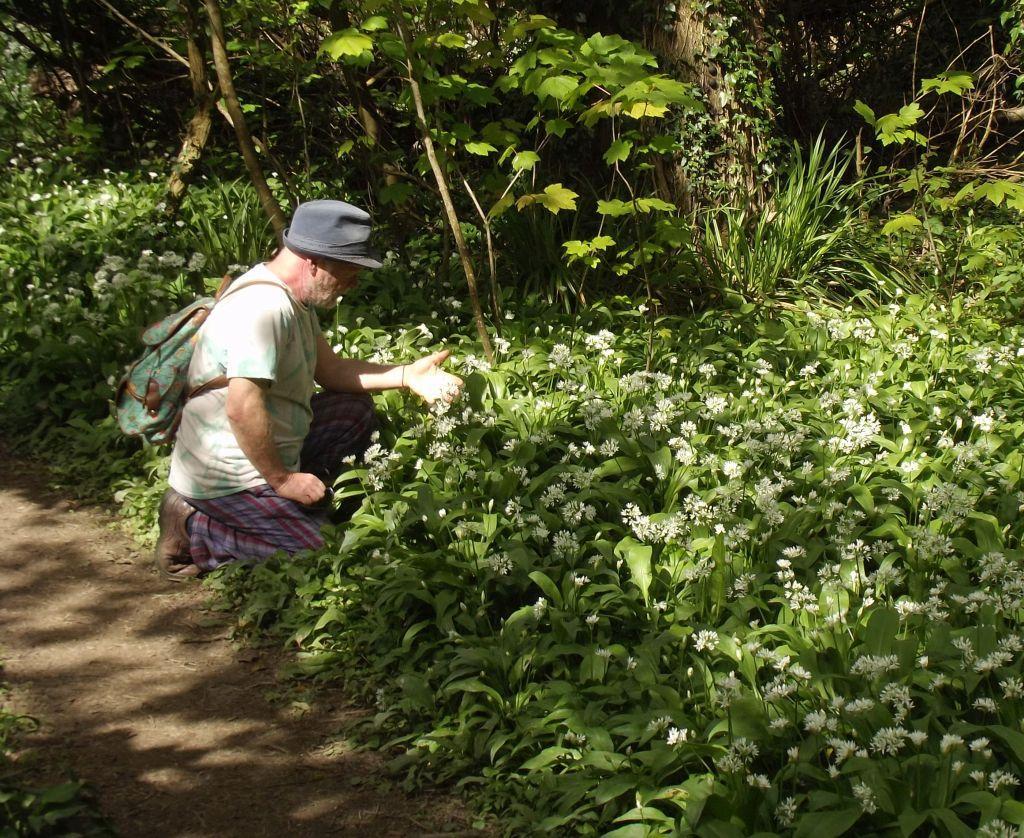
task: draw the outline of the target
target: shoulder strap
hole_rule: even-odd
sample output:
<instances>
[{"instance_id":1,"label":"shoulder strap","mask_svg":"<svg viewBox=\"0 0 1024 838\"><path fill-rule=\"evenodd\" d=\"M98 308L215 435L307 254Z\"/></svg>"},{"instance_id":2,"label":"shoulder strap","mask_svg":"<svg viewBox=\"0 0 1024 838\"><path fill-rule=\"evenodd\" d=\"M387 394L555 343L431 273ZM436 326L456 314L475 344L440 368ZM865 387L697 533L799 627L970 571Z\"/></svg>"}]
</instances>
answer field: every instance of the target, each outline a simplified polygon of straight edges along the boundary
<instances>
[{"instance_id":1,"label":"shoulder strap","mask_svg":"<svg viewBox=\"0 0 1024 838\"><path fill-rule=\"evenodd\" d=\"M214 298L214 305L233 292L256 285L270 285L278 288L292 298L287 288L281 282L257 277L237 283L230 275L226 274L223 278ZM191 389L185 397L186 401L213 390L227 387L229 382L228 376L219 375Z\"/></svg>"},{"instance_id":2,"label":"shoulder strap","mask_svg":"<svg viewBox=\"0 0 1024 838\"><path fill-rule=\"evenodd\" d=\"M219 288L215 297L215 301L218 302L236 291L256 285L269 285L278 288L290 296L288 289L281 281L257 277L240 281L235 281L226 275Z\"/></svg>"}]
</instances>

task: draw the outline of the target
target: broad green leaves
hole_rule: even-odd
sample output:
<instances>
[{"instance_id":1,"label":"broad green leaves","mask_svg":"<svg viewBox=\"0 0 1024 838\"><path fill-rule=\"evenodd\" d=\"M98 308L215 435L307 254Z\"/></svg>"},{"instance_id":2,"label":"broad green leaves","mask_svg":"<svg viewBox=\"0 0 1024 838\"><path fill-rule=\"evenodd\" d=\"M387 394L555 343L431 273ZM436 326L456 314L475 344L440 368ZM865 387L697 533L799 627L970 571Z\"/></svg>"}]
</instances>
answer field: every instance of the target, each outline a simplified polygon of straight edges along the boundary
<instances>
[{"instance_id":1,"label":"broad green leaves","mask_svg":"<svg viewBox=\"0 0 1024 838\"><path fill-rule=\"evenodd\" d=\"M622 139L618 139L613 142L606 151L603 156L603 160L608 164L612 164L625 161L629 156L633 145L631 141Z\"/></svg>"},{"instance_id":2,"label":"broad green leaves","mask_svg":"<svg viewBox=\"0 0 1024 838\"><path fill-rule=\"evenodd\" d=\"M558 102L562 102L578 89L578 80L571 76L565 75L555 75L546 77L538 86L535 94L540 98L549 97Z\"/></svg>"},{"instance_id":3,"label":"broad green leaves","mask_svg":"<svg viewBox=\"0 0 1024 838\"><path fill-rule=\"evenodd\" d=\"M563 210L572 210L576 208L576 199L578 194L558 183L547 185L542 193L527 194L520 197L516 202L517 208L521 210L534 204L539 204L554 215Z\"/></svg>"},{"instance_id":4,"label":"broad green leaves","mask_svg":"<svg viewBox=\"0 0 1024 838\"><path fill-rule=\"evenodd\" d=\"M602 200L598 202L597 210L600 214L615 217L638 213L645 214L653 212L674 212L678 209L673 204L657 198L645 197L632 201L624 201L616 199L606 201Z\"/></svg>"},{"instance_id":5,"label":"broad green leaves","mask_svg":"<svg viewBox=\"0 0 1024 838\"><path fill-rule=\"evenodd\" d=\"M514 157L512 163L513 170L518 172L533 169L536 164L540 162L540 156L534 151L527 150L517 153Z\"/></svg>"},{"instance_id":6,"label":"broad green leaves","mask_svg":"<svg viewBox=\"0 0 1024 838\"><path fill-rule=\"evenodd\" d=\"M975 87L973 76L969 73L963 72L952 71L939 74L936 78L923 79L921 83L921 90L922 94L933 92L940 94L949 93L959 96Z\"/></svg>"},{"instance_id":7,"label":"broad green leaves","mask_svg":"<svg viewBox=\"0 0 1024 838\"><path fill-rule=\"evenodd\" d=\"M320 48L322 52L327 53L332 59L337 60L344 58L361 58L368 54L373 48L373 39L353 28L349 28L336 32L325 39Z\"/></svg>"},{"instance_id":8,"label":"broad green leaves","mask_svg":"<svg viewBox=\"0 0 1024 838\"><path fill-rule=\"evenodd\" d=\"M615 548L615 555L625 560L630 572L632 582L639 590L645 603L650 605L650 589L653 578L652 557L652 547L638 542L629 536L619 542Z\"/></svg>"}]
</instances>

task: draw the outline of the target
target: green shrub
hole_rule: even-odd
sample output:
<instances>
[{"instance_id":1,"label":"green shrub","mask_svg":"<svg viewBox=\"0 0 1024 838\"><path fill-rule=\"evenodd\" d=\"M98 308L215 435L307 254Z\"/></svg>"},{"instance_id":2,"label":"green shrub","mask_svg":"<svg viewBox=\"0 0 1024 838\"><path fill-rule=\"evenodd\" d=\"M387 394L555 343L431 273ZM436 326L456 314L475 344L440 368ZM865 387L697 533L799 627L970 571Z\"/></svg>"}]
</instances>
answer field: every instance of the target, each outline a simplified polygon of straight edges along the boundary
<instances>
[{"instance_id":1,"label":"green shrub","mask_svg":"<svg viewBox=\"0 0 1024 838\"><path fill-rule=\"evenodd\" d=\"M874 303L892 299L898 290L909 291L904 279L874 243L875 233L866 220L867 208L861 196L866 184L849 178L850 157L838 147L827 149L819 138L805 156L797 149L765 206L752 208L748 203L706 211L702 221L702 237L697 243L698 271L706 285L728 296L755 303L788 302L809 298L843 303L864 292Z\"/></svg>"}]
</instances>

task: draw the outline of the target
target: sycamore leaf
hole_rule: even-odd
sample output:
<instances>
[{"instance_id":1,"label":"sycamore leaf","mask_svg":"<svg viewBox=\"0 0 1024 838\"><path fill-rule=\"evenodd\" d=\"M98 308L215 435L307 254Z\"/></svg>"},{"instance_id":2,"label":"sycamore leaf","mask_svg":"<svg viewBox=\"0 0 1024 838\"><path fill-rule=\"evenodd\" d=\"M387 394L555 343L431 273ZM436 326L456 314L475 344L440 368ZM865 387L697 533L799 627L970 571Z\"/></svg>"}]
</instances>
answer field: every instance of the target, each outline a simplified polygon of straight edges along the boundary
<instances>
[{"instance_id":1,"label":"sycamore leaf","mask_svg":"<svg viewBox=\"0 0 1024 838\"><path fill-rule=\"evenodd\" d=\"M538 15L531 15L528 19L524 20L518 21L506 30L502 38L508 42L518 39L528 32L538 29L547 28L553 28L557 27L557 23L553 20L544 16Z\"/></svg>"},{"instance_id":2,"label":"sycamore leaf","mask_svg":"<svg viewBox=\"0 0 1024 838\"><path fill-rule=\"evenodd\" d=\"M339 159L347 155L351 151L354 146L354 142L351 140L347 140L341 143L337 151L337 156Z\"/></svg>"},{"instance_id":3,"label":"sycamore leaf","mask_svg":"<svg viewBox=\"0 0 1024 838\"><path fill-rule=\"evenodd\" d=\"M579 194L562 186L562 183L554 183L544 189L543 197L539 199L543 206L554 214L563 209L576 210L576 204L575 200Z\"/></svg>"},{"instance_id":4,"label":"sycamore leaf","mask_svg":"<svg viewBox=\"0 0 1024 838\"><path fill-rule=\"evenodd\" d=\"M556 118L545 121L545 130L550 134L560 137L564 136L567 130L571 128L571 123L563 119Z\"/></svg>"},{"instance_id":5,"label":"sycamore leaf","mask_svg":"<svg viewBox=\"0 0 1024 838\"><path fill-rule=\"evenodd\" d=\"M453 48L461 48L466 46L466 40L463 35L456 33L449 32L443 34L436 38L436 43L442 47Z\"/></svg>"},{"instance_id":6,"label":"sycamore leaf","mask_svg":"<svg viewBox=\"0 0 1024 838\"><path fill-rule=\"evenodd\" d=\"M638 102L621 112L625 115L635 119L639 119L645 117L660 117L667 113L668 109L666 106L654 104L650 102Z\"/></svg>"},{"instance_id":7,"label":"sycamore leaf","mask_svg":"<svg viewBox=\"0 0 1024 838\"><path fill-rule=\"evenodd\" d=\"M557 214L562 209L576 209L575 200L579 194L564 187L559 183L549 185L542 193L527 194L520 197L515 204L519 210L538 202L553 214Z\"/></svg>"},{"instance_id":8,"label":"sycamore leaf","mask_svg":"<svg viewBox=\"0 0 1024 838\"><path fill-rule=\"evenodd\" d=\"M882 235L890 235L899 232L918 228L922 226L921 220L915 216L910 214L901 214L890 219L884 226L882 230Z\"/></svg>"},{"instance_id":9,"label":"sycamore leaf","mask_svg":"<svg viewBox=\"0 0 1024 838\"><path fill-rule=\"evenodd\" d=\"M540 157L536 152L527 150L517 153L513 159L512 164L512 169L518 172L531 169L540 161Z\"/></svg>"},{"instance_id":10,"label":"sycamore leaf","mask_svg":"<svg viewBox=\"0 0 1024 838\"><path fill-rule=\"evenodd\" d=\"M328 37L322 44L320 50L329 54L333 60L337 60L344 56L360 56L374 47L372 39L353 28L349 28L335 33Z\"/></svg>"},{"instance_id":11,"label":"sycamore leaf","mask_svg":"<svg viewBox=\"0 0 1024 838\"><path fill-rule=\"evenodd\" d=\"M567 255L575 257L583 257L594 253L597 251L602 251L616 244L615 240L608 236L601 235L587 241L577 240L570 240L562 243Z\"/></svg>"},{"instance_id":12,"label":"sycamore leaf","mask_svg":"<svg viewBox=\"0 0 1024 838\"><path fill-rule=\"evenodd\" d=\"M974 192L974 197L978 199L986 199L996 206L1006 205L1019 210L1024 204L1024 188L1021 184L1006 180L994 180L977 186Z\"/></svg>"},{"instance_id":13,"label":"sycamore leaf","mask_svg":"<svg viewBox=\"0 0 1024 838\"><path fill-rule=\"evenodd\" d=\"M961 96L965 91L974 89L974 81L972 75L966 72L943 72L936 77L922 80L921 87L922 94L934 91L939 94L950 93Z\"/></svg>"},{"instance_id":14,"label":"sycamore leaf","mask_svg":"<svg viewBox=\"0 0 1024 838\"><path fill-rule=\"evenodd\" d=\"M513 205L514 201L514 196L509 192L493 204L488 213L488 218L497 218Z\"/></svg>"},{"instance_id":15,"label":"sycamore leaf","mask_svg":"<svg viewBox=\"0 0 1024 838\"><path fill-rule=\"evenodd\" d=\"M574 77L565 75L558 75L554 76L550 76L540 83L536 92L539 98L551 97L557 101L562 101L577 89L578 83Z\"/></svg>"},{"instance_id":16,"label":"sycamore leaf","mask_svg":"<svg viewBox=\"0 0 1024 838\"><path fill-rule=\"evenodd\" d=\"M665 212L675 212L677 208L674 204L668 202L661 199L650 197L638 199L636 203L640 210L647 213L653 210Z\"/></svg>"},{"instance_id":17,"label":"sycamore leaf","mask_svg":"<svg viewBox=\"0 0 1024 838\"><path fill-rule=\"evenodd\" d=\"M899 116L906 126L910 126L916 123L924 115L924 111L916 101L902 107L899 112Z\"/></svg>"},{"instance_id":18,"label":"sycamore leaf","mask_svg":"<svg viewBox=\"0 0 1024 838\"><path fill-rule=\"evenodd\" d=\"M388 23L386 18L380 15L376 15L369 18L363 23L361 28L365 31L378 31L388 29Z\"/></svg>"},{"instance_id":19,"label":"sycamore leaf","mask_svg":"<svg viewBox=\"0 0 1024 838\"><path fill-rule=\"evenodd\" d=\"M615 163L624 161L628 158L632 148L632 142L628 140L617 139L611 144L603 156L604 161L610 165Z\"/></svg>"},{"instance_id":20,"label":"sycamore leaf","mask_svg":"<svg viewBox=\"0 0 1024 838\"><path fill-rule=\"evenodd\" d=\"M486 156L498 150L490 143L482 142L467 142L464 146L465 150L472 154L480 156Z\"/></svg>"},{"instance_id":21,"label":"sycamore leaf","mask_svg":"<svg viewBox=\"0 0 1024 838\"><path fill-rule=\"evenodd\" d=\"M857 100L854 105L854 109L870 126L874 127L876 123L876 117L874 112L870 107L860 100Z\"/></svg>"},{"instance_id":22,"label":"sycamore leaf","mask_svg":"<svg viewBox=\"0 0 1024 838\"><path fill-rule=\"evenodd\" d=\"M632 204L616 199L606 201L599 201L597 208L599 214L615 217L632 214L634 212L634 208Z\"/></svg>"}]
</instances>

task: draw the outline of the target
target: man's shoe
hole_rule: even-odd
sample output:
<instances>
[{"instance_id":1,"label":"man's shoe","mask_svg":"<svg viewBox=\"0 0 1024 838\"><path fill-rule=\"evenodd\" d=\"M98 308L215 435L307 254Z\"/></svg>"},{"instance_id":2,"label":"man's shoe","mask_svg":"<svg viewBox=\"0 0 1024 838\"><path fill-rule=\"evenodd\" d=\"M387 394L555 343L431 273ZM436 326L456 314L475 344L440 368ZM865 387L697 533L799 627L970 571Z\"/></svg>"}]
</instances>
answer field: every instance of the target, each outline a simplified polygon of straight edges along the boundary
<instances>
[{"instance_id":1,"label":"man's shoe","mask_svg":"<svg viewBox=\"0 0 1024 838\"><path fill-rule=\"evenodd\" d=\"M190 541L187 529L187 520L195 510L174 489L168 489L163 496L158 512L159 534L154 556L154 562L159 572L167 578L176 581L180 581L198 576L199 569L190 561Z\"/></svg>"}]
</instances>

